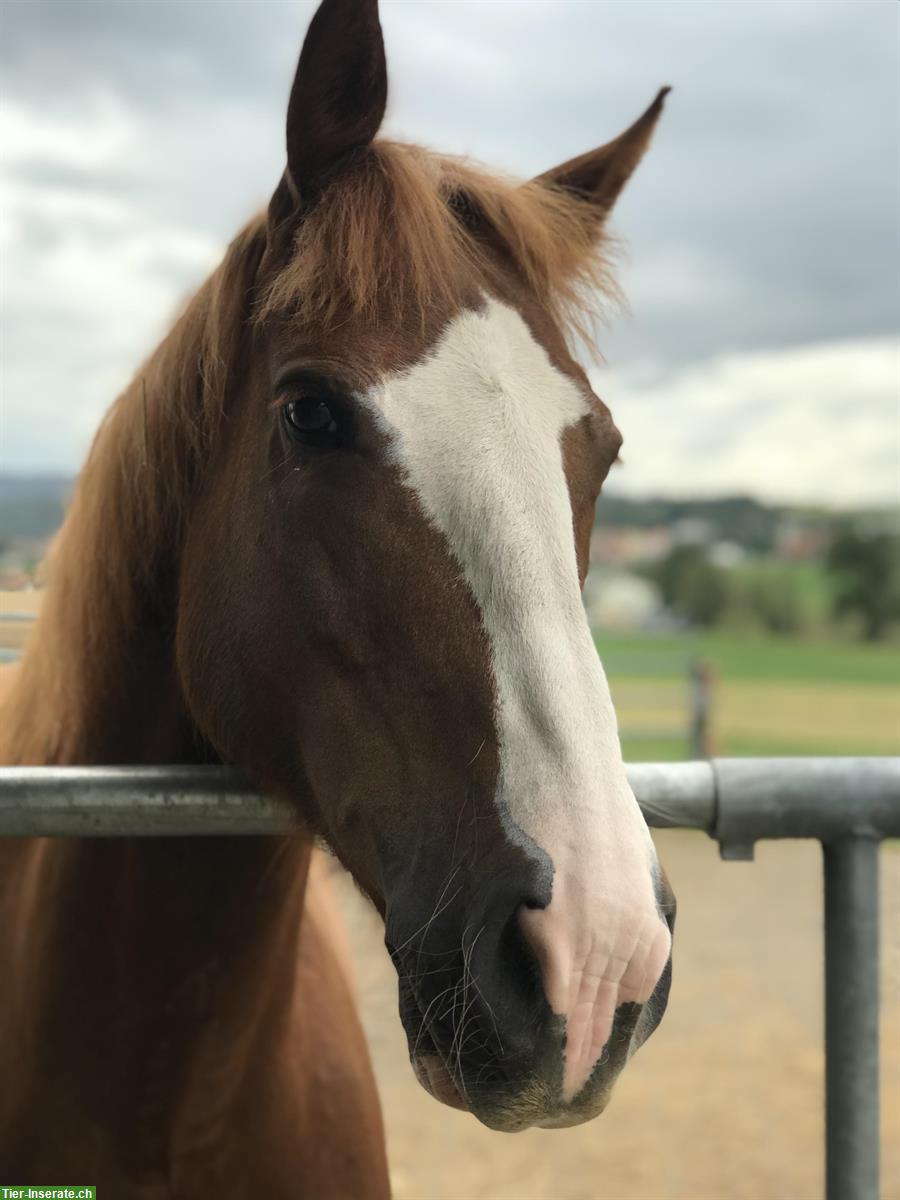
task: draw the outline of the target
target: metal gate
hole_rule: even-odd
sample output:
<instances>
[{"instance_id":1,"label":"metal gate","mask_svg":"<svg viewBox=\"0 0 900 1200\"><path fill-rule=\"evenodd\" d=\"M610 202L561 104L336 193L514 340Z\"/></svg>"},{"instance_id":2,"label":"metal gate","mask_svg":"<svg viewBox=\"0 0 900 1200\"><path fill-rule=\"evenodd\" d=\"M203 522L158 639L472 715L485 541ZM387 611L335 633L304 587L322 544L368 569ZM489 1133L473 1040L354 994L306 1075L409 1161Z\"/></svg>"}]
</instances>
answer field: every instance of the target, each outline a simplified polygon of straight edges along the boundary
<instances>
[{"instance_id":1,"label":"metal gate","mask_svg":"<svg viewBox=\"0 0 900 1200\"><path fill-rule=\"evenodd\" d=\"M752 859L755 841L774 838L815 838L822 843L824 860L826 1115L826 1190L828 1200L879 1200L879 842L886 837L900 837L900 758L798 758L794 759L724 759L707 762L628 765L629 779L650 826L701 829L718 841L723 859ZM64 768L0 768L0 836L188 836L288 834L299 828L289 809L253 792L232 770L200 767Z\"/></svg>"}]
</instances>

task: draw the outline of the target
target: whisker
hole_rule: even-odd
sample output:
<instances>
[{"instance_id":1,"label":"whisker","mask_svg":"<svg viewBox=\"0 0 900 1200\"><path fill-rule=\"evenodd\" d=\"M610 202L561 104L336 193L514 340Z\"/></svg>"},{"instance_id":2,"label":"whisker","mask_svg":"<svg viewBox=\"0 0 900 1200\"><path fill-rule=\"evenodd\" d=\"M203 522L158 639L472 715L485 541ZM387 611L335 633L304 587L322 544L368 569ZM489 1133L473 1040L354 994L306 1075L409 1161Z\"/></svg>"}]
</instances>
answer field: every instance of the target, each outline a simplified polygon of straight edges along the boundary
<instances>
[{"instance_id":1,"label":"whisker","mask_svg":"<svg viewBox=\"0 0 900 1200\"><path fill-rule=\"evenodd\" d=\"M448 879L437 901L435 910L422 926L421 926L400 945L394 948L394 953L398 953L404 949L420 934L424 931L426 935L428 930L435 919L452 901L459 893L462 889L462 885L456 890L450 898L442 907L438 908L441 899L445 894L448 886L453 877L459 869L460 863Z\"/></svg>"}]
</instances>

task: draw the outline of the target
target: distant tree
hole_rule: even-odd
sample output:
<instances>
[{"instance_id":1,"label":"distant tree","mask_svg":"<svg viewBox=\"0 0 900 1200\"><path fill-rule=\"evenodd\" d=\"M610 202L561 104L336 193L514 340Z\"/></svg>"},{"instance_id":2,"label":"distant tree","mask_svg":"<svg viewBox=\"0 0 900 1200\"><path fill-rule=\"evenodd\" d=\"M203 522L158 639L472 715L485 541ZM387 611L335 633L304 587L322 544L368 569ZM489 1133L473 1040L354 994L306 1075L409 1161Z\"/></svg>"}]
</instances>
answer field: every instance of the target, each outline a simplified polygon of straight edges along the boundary
<instances>
[{"instance_id":1,"label":"distant tree","mask_svg":"<svg viewBox=\"0 0 900 1200\"><path fill-rule=\"evenodd\" d=\"M798 634L806 623L801 592L795 573L788 570L761 572L746 582L746 605L765 629L776 634Z\"/></svg>"},{"instance_id":2,"label":"distant tree","mask_svg":"<svg viewBox=\"0 0 900 1200\"><path fill-rule=\"evenodd\" d=\"M852 614L860 617L864 636L869 640L877 640L884 636L889 624L900 617L900 536L887 532L868 533L846 526L836 534L827 557L827 566L834 579L834 610L837 616Z\"/></svg>"},{"instance_id":3,"label":"distant tree","mask_svg":"<svg viewBox=\"0 0 900 1200\"><path fill-rule=\"evenodd\" d=\"M704 548L699 545L676 546L657 569L656 576L664 601L673 612L694 624L709 626L716 624L724 613L729 601L728 579L724 570L709 561Z\"/></svg>"}]
</instances>

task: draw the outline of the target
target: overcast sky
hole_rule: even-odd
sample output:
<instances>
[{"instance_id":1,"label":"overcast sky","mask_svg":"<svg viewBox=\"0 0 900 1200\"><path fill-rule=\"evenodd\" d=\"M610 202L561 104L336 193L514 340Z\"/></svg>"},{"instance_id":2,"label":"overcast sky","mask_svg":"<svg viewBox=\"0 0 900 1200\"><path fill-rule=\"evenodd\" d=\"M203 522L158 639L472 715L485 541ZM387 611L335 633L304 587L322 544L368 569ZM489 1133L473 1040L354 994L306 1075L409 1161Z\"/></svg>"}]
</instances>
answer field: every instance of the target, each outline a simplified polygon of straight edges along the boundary
<instances>
[{"instance_id":1,"label":"overcast sky","mask_svg":"<svg viewBox=\"0 0 900 1200\"><path fill-rule=\"evenodd\" d=\"M391 84L388 132L527 176L614 136L644 108L662 82L675 85L654 145L616 210L615 226L631 247L620 274L633 314L615 318L600 340L608 364L592 376L626 436L616 488L637 494L747 492L768 499L853 504L897 500L900 468L897 215L900 210L898 5L892 0L387 0L382 6ZM206 276L239 224L266 200L282 169L284 111L302 35L315 5L304 0L5 0L0 58L2 73L2 469L75 471L104 410L163 332L182 299Z\"/></svg>"}]
</instances>

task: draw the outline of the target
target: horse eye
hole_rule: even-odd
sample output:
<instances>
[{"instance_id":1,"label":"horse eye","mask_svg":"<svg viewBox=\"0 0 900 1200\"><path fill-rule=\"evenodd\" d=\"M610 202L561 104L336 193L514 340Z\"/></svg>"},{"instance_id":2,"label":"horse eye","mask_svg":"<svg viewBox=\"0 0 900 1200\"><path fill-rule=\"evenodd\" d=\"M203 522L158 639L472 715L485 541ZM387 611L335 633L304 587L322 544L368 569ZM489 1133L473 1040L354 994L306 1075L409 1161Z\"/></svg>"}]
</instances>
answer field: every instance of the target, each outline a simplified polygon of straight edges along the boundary
<instances>
[{"instance_id":1,"label":"horse eye","mask_svg":"<svg viewBox=\"0 0 900 1200\"><path fill-rule=\"evenodd\" d=\"M296 440L318 445L331 444L338 433L338 425L329 407L316 397L303 397L288 401L282 408L283 421L288 434Z\"/></svg>"}]
</instances>

